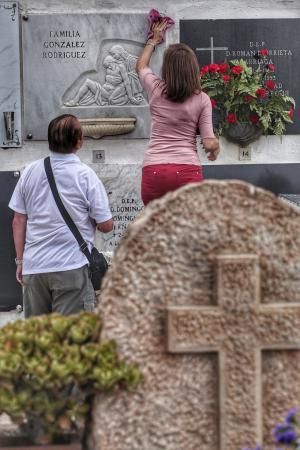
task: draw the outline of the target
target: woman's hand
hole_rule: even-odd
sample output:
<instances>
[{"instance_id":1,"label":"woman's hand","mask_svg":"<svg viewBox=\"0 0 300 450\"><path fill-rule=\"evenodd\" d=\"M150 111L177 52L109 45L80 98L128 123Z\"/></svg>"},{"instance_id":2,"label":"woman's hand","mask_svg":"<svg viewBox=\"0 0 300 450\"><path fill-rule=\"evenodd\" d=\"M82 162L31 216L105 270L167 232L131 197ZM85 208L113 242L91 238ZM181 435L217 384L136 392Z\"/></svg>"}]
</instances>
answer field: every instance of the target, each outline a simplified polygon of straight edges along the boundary
<instances>
[{"instance_id":1,"label":"woman's hand","mask_svg":"<svg viewBox=\"0 0 300 450\"><path fill-rule=\"evenodd\" d=\"M164 38L164 32L167 27L168 22L167 19L164 19L158 22L157 22L152 25L153 37L148 40L141 54L138 58L136 65L136 71L138 74L144 68L148 66L152 55L156 45L160 44Z\"/></svg>"},{"instance_id":2,"label":"woman's hand","mask_svg":"<svg viewBox=\"0 0 300 450\"><path fill-rule=\"evenodd\" d=\"M208 155L207 158L211 161L215 161L217 158L220 151L219 149L215 150L206 150L205 148L205 152L209 154Z\"/></svg>"},{"instance_id":3,"label":"woman's hand","mask_svg":"<svg viewBox=\"0 0 300 450\"><path fill-rule=\"evenodd\" d=\"M212 161L216 160L220 151L219 147L219 143L218 139L214 138L205 138L202 140L202 144L206 153L208 154L208 159Z\"/></svg>"},{"instance_id":4,"label":"woman's hand","mask_svg":"<svg viewBox=\"0 0 300 450\"><path fill-rule=\"evenodd\" d=\"M168 23L167 19L163 19L163 20L153 23L152 27L151 29L153 33L153 36L148 42L154 43L152 44L157 45L163 42L164 36L164 31L166 30L167 24Z\"/></svg>"}]
</instances>

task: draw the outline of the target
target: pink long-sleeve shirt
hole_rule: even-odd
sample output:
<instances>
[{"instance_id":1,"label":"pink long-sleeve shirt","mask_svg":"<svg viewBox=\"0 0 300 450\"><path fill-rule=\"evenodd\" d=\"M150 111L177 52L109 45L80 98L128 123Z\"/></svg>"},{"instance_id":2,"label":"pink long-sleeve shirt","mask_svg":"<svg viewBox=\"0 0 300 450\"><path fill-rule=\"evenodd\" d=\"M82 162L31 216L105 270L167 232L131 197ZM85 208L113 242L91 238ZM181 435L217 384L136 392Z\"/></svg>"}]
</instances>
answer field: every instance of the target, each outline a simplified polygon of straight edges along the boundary
<instances>
[{"instance_id":1,"label":"pink long-sleeve shirt","mask_svg":"<svg viewBox=\"0 0 300 450\"><path fill-rule=\"evenodd\" d=\"M148 96L152 119L151 126L151 135L149 144L145 154L143 166L158 164L186 164L201 165L196 146L196 131L199 127L201 138L215 138L212 123L212 108L209 96L203 92L193 95L181 103L168 100L162 93L164 86L164 82L157 76L152 71L148 66L139 72L140 81Z\"/></svg>"}]
</instances>

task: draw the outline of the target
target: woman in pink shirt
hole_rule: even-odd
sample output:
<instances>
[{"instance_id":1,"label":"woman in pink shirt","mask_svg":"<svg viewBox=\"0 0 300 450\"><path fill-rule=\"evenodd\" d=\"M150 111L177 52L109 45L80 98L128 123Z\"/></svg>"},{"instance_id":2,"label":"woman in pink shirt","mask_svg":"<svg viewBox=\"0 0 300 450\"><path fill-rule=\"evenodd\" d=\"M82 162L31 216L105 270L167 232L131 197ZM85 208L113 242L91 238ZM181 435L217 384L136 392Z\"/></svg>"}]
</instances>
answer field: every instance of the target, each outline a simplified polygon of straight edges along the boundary
<instances>
[{"instance_id":1,"label":"woman in pink shirt","mask_svg":"<svg viewBox=\"0 0 300 450\"><path fill-rule=\"evenodd\" d=\"M208 159L216 160L219 150L219 144L214 135L212 123L212 109L210 99L201 89L198 62L194 53L186 44L173 44L164 53L162 69L162 79L155 75L149 67L151 57L156 45L161 42L166 23L163 21L155 24L153 28L154 36L148 40L143 51L137 61L136 69L141 83L148 95L152 120L150 141L144 159L142 173L142 200L146 206L151 200L159 198L165 194L191 182L199 182L203 180L201 165L196 146L196 134L199 129L203 147L208 154Z\"/></svg>"}]
</instances>

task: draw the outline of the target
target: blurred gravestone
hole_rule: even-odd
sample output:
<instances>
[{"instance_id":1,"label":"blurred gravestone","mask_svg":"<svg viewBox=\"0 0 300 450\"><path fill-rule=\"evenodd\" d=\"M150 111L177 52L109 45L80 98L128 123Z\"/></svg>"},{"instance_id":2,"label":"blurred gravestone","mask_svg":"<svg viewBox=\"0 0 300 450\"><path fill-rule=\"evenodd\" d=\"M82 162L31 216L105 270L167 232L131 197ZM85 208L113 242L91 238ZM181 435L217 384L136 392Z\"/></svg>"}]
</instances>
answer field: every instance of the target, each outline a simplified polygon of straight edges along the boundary
<instances>
[{"instance_id":1,"label":"blurred gravestone","mask_svg":"<svg viewBox=\"0 0 300 450\"><path fill-rule=\"evenodd\" d=\"M208 181L200 184L186 186L149 205L130 227L115 254L110 271L104 281L99 311L104 321L104 337L116 339L122 356L138 362L145 376L145 382L135 391L100 396L96 401L94 412L94 428L91 438L93 450L129 450L138 449L195 450L237 450L261 443L270 444L272 428L290 406L300 403L300 212L272 194L242 182Z\"/></svg>"}]
</instances>

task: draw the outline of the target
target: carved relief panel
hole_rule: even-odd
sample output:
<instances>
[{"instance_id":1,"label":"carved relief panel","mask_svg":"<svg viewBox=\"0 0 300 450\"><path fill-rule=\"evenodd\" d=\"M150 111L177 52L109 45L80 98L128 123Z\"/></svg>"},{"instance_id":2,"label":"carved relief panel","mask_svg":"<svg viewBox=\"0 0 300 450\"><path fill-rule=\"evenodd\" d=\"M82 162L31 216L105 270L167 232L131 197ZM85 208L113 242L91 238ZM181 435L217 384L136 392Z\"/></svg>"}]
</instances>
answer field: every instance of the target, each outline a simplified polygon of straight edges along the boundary
<instances>
[{"instance_id":1,"label":"carved relief panel","mask_svg":"<svg viewBox=\"0 0 300 450\"><path fill-rule=\"evenodd\" d=\"M139 81L135 68L136 62L145 42L147 33L147 20L144 14L131 15L127 14L70 14L64 15L30 15L23 25L24 59L25 134L34 139L46 139L48 123L54 116L65 113L71 113L82 119L132 117L137 118L135 130L123 137L134 138L145 138L149 136L150 120L147 97ZM153 57L153 70L159 74L161 56L163 49L159 49Z\"/></svg>"}]
</instances>

